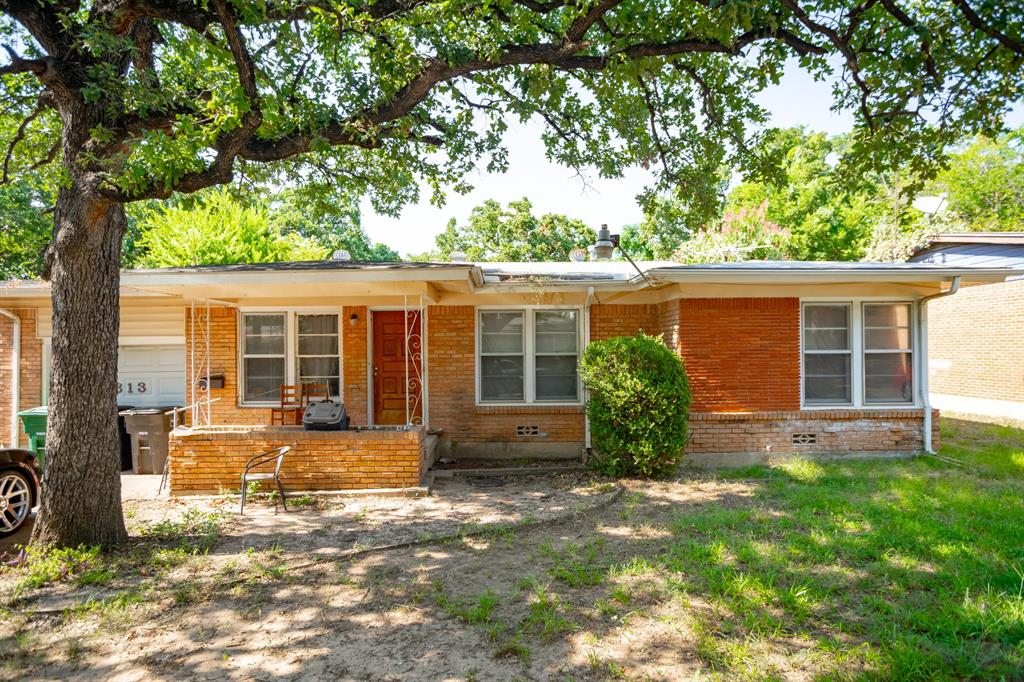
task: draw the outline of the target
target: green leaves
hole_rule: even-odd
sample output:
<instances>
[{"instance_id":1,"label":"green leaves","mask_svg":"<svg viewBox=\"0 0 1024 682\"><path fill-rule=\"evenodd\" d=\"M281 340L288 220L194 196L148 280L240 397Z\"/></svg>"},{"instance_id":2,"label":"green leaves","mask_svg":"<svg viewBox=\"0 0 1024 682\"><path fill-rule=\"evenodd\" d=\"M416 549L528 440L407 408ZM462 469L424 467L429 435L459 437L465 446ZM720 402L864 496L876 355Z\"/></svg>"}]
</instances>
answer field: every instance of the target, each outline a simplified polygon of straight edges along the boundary
<instances>
[{"instance_id":1,"label":"green leaves","mask_svg":"<svg viewBox=\"0 0 1024 682\"><path fill-rule=\"evenodd\" d=\"M682 360L658 338L641 333L633 337L618 337L592 342L585 350L580 363L580 375L589 393L587 409L596 457L593 465L603 473L615 476L657 476L669 474L682 458L687 438L689 408L691 393Z\"/></svg>"},{"instance_id":2,"label":"green leaves","mask_svg":"<svg viewBox=\"0 0 1024 682\"><path fill-rule=\"evenodd\" d=\"M593 243L596 236L593 230L581 221L559 214L545 214L538 217L533 215L531 201L524 199L510 202L505 209L497 201L488 200L472 210L467 225L459 226L453 218L446 230L437 236L435 252L423 255L425 259L449 260L453 251L463 251L469 261L568 261L570 251L575 248L585 249Z\"/></svg>"}]
</instances>

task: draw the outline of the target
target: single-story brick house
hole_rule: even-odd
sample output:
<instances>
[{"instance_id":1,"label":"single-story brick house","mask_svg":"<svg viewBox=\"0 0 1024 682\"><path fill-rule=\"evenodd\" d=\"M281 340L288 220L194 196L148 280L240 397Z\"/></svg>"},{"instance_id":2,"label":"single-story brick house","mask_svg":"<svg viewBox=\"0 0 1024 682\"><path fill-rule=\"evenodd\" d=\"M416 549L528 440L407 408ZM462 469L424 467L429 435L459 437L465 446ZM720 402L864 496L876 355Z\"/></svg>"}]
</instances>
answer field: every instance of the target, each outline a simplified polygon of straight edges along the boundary
<instances>
[{"instance_id":1,"label":"single-story brick house","mask_svg":"<svg viewBox=\"0 0 1024 682\"><path fill-rule=\"evenodd\" d=\"M958 413L1024 421L1024 277L1016 276L1004 281L966 289L955 296L936 301L930 305L928 337L930 399L937 408ZM1005 268L1024 269L1024 233L977 232L937 234L910 258L911 262L957 267Z\"/></svg>"},{"instance_id":2,"label":"single-story brick house","mask_svg":"<svg viewBox=\"0 0 1024 682\"><path fill-rule=\"evenodd\" d=\"M1004 281L1008 270L919 264L760 262L706 265L606 262L538 263L370 263L328 261L125 271L122 276L120 403L136 405L189 405L192 430L172 436L172 492L185 493L236 487L243 457L267 445L294 444L285 475L293 489L416 486L436 446L456 456L579 455L590 443L576 361L588 341L643 331L660 335L686 362L693 393L689 455L706 460L785 453L915 453L935 446L937 430L927 395L926 301L954 285ZM12 362L0 362L0 434L7 441L15 406L29 407L46 402L51 314L47 286L38 282L6 282L0 289L0 348L8 359L17 345L18 381L11 380ZM326 381L360 430L340 433L303 433L299 427L268 427L281 384Z\"/></svg>"}]
</instances>

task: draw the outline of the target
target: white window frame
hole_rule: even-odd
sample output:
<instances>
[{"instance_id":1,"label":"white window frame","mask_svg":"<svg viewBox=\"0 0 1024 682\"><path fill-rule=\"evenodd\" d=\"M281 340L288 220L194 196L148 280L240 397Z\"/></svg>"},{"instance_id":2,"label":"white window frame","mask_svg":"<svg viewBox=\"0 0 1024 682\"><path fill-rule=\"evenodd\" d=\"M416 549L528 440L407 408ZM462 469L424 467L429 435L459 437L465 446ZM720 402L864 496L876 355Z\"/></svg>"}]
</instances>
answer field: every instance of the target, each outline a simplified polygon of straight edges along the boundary
<instances>
[{"instance_id":1,"label":"white window frame","mask_svg":"<svg viewBox=\"0 0 1024 682\"><path fill-rule=\"evenodd\" d=\"M912 409L922 407L920 394L921 380L923 369L918 323L919 307L915 298L872 297L828 297L824 298L802 298L800 307L799 336L800 397L801 409L811 411L824 411L842 409ZM868 403L864 401L866 379L864 371L864 334L863 314L865 304L910 304L910 312L912 376L914 384L912 401L896 403ZM807 305L823 305L848 304L850 312L851 377L851 403L807 403L805 396L804 375L804 310Z\"/></svg>"},{"instance_id":2,"label":"white window frame","mask_svg":"<svg viewBox=\"0 0 1024 682\"><path fill-rule=\"evenodd\" d=\"M583 307L578 305L498 305L498 306L478 306L475 313L474 356L475 390L475 404L480 407L540 406L551 407L579 406L583 404L583 387L577 370L577 399L573 401L543 400L536 400L535 333L535 312L542 311L571 310L576 312L577 326L577 362L582 355L584 348L584 322ZM524 399L520 401L502 401L482 400L482 389L481 336L482 330L481 315L488 312L519 312L523 314ZM503 355L515 355L513 352ZM552 355L564 355L556 352Z\"/></svg>"},{"instance_id":3,"label":"white window frame","mask_svg":"<svg viewBox=\"0 0 1024 682\"><path fill-rule=\"evenodd\" d=\"M280 404L279 400L261 401L245 401L245 327L244 316L249 315L267 315L272 314L285 315L285 372L284 383L290 385L298 384L298 315L337 315L338 321L339 393L343 393L339 397L344 400L344 382L343 321L341 308L304 307L282 308L278 307L268 308L259 308L245 307L238 310L237 337L237 404L242 407L274 407ZM254 354L247 357L259 357Z\"/></svg>"}]
</instances>

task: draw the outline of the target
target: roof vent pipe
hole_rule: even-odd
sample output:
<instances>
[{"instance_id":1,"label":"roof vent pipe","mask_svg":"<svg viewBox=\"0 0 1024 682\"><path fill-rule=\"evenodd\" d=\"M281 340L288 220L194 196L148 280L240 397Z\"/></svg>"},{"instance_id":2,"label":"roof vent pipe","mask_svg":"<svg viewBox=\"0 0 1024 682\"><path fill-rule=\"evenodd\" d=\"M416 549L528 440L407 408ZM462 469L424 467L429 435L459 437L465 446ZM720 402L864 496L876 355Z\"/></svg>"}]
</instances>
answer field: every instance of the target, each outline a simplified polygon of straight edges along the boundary
<instances>
[{"instance_id":1,"label":"roof vent pipe","mask_svg":"<svg viewBox=\"0 0 1024 682\"><path fill-rule=\"evenodd\" d=\"M349 251L342 249L340 249L333 252L332 256L332 260L341 261L351 261L352 259L351 255Z\"/></svg>"},{"instance_id":2,"label":"roof vent pipe","mask_svg":"<svg viewBox=\"0 0 1024 682\"><path fill-rule=\"evenodd\" d=\"M451 252L449 256L449 261L452 263L464 263L468 260L465 252L460 250L456 250Z\"/></svg>"}]
</instances>

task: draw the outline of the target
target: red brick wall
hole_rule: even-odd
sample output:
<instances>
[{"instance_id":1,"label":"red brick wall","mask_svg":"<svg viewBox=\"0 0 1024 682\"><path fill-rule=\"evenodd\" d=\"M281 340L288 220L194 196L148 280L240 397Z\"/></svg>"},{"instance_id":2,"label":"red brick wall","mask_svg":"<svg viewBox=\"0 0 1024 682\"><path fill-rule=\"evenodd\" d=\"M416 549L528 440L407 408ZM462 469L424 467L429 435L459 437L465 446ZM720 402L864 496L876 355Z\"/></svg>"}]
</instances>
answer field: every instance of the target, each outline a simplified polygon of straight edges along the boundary
<instances>
[{"instance_id":1,"label":"red brick wall","mask_svg":"<svg viewBox=\"0 0 1024 682\"><path fill-rule=\"evenodd\" d=\"M802 454L858 452L918 452L923 450L923 409L906 410L873 410L787 411L751 413L699 413L691 415L689 442L686 449L687 454L725 453ZM815 434L817 441L813 444L793 444L793 434ZM939 447L939 428L938 411L933 411L932 445Z\"/></svg>"},{"instance_id":2,"label":"red brick wall","mask_svg":"<svg viewBox=\"0 0 1024 682\"><path fill-rule=\"evenodd\" d=\"M1011 282L965 287L953 296L928 302L928 339L930 364L929 389L935 393L1020 402L1024 402L1024 279Z\"/></svg>"},{"instance_id":3,"label":"red brick wall","mask_svg":"<svg viewBox=\"0 0 1024 682\"><path fill-rule=\"evenodd\" d=\"M583 407L516 406L512 407L475 406L475 308L471 306L431 306L428 313L429 422L431 426L444 429L443 438L460 443L487 442L556 443L580 443L584 439ZM516 437L516 425L536 425L546 437Z\"/></svg>"},{"instance_id":4,"label":"red brick wall","mask_svg":"<svg viewBox=\"0 0 1024 682\"><path fill-rule=\"evenodd\" d=\"M234 493L240 489L240 476L248 459L255 454L283 445L292 445L292 450L286 455L282 470L282 485L286 491L415 487L421 483L421 455L424 433L422 429L401 432L389 431L304 432L300 427L213 430L171 435L170 444L170 490L172 495ZM273 485L264 483L264 490Z\"/></svg>"},{"instance_id":5,"label":"red brick wall","mask_svg":"<svg viewBox=\"0 0 1024 682\"><path fill-rule=\"evenodd\" d=\"M18 316L21 322L19 375L20 389L19 411L38 406L42 403L42 342L37 336L37 311L33 309L15 309L11 311ZM4 316L0 316L0 443L9 444L11 431L11 403L13 399L13 369L12 365L14 321ZM19 446L28 447L28 441L23 428L19 427Z\"/></svg>"},{"instance_id":6,"label":"red brick wall","mask_svg":"<svg viewBox=\"0 0 1024 682\"><path fill-rule=\"evenodd\" d=\"M368 424L367 405L368 396L367 345L367 326L369 322L367 307L344 307L340 321L343 327L343 359L344 404L352 424ZM349 320L353 313L359 318L353 326Z\"/></svg>"},{"instance_id":7,"label":"red brick wall","mask_svg":"<svg viewBox=\"0 0 1024 682\"><path fill-rule=\"evenodd\" d=\"M210 317L210 374L224 373L224 388L211 390L210 398L220 398L220 400L211 404L211 424L244 424L257 425L270 423L270 408L239 407L238 402L238 311L228 307L211 307L209 311ZM193 375L192 358L191 308L185 307L185 330L186 400L193 400L192 388L188 384ZM196 348L195 352L196 364L200 366L204 351L205 337L203 332L206 308L196 307L195 340ZM197 386L194 399L201 400L206 396Z\"/></svg>"},{"instance_id":8,"label":"red brick wall","mask_svg":"<svg viewBox=\"0 0 1024 682\"><path fill-rule=\"evenodd\" d=\"M656 335L662 332L661 324L659 320L658 308L657 304L631 304L627 305L609 304L593 304L590 311L590 332L592 340L600 340L618 336L630 336L642 331L651 335Z\"/></svg>"},{"instance_id":9,"label":"red brick wall","mask_svg":"<svg viewBox=\"0 0 1024 682\"><path fill-rule=\"evenodd\" d=\"M735 412L773 410L795 410L800 408L799 298L729 298L725 299L682 299L678 301L679 310L678 341L680 353L685 361L693 396L691 410L695 412ZM663 320L671 320L669 311L663 311Z\"/></svg>"}]
</instances>

